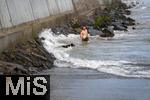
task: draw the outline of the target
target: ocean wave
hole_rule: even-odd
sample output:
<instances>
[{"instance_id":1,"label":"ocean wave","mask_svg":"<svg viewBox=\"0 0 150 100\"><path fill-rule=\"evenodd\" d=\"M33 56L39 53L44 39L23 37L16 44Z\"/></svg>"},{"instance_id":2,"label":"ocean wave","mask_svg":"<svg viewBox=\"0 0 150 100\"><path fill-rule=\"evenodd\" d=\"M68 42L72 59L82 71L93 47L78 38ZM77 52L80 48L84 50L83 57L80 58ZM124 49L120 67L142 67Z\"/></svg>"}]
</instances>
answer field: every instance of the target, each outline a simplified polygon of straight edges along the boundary
<instances>
[{"instance_id":1,"label":"ocean wave","mask_svg":"<svg viewBox=\"0 0 150 100\"><path fill-rule=\"evenodd\" d=\"M123 61L111 61L93 60L83 59L79 58L75 58L69 55L66 51L74 49L72 47L68 48L63 48L62 45L66 45L72 43L73 43L77 45L82 41L78 41L76 40L80 40L80 36L78 35L71 34L67 36L63 35L62 34L57 36L57 35L50 30L52 29L46 29L41 33L39 37L41 38L45 38L44 39L43 41L42 39L43 45L49 53L51 53L55 56L57 60L55 61L55 65L59 67L63 67L80 68L88 68L95 69L99 71L111 74L123 76L128 77L150 77L150 73L149 75L150 70L144 71L146 70L142 70L142 67L132 67L131 68L130 63L132 64L135 62ZM122 36L117 36L117 38L126 36L125 35L125 34L120 35Z\"/></svg>"}]
</instances>

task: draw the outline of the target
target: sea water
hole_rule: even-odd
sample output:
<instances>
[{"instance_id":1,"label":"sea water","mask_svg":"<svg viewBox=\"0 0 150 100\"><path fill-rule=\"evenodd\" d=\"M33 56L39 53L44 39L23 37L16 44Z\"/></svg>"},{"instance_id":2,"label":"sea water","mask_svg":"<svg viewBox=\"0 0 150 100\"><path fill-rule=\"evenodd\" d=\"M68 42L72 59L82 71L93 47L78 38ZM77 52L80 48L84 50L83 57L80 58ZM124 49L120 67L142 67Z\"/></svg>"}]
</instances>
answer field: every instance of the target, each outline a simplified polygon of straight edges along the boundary
<instances>
[{"instance_id":1,"label":"sea water","mask_svg":"<svg viewBox=\"0 0 150 100\"><path fill-rule=\"evenodd\" d=\"M57 60L54 62L57 67L61 67L80 68L84 68L95 69L101 72L127 77L135 77L150 78L150 1L148 0L135 0L139 2L139 4L135 7L131 9L133 13L129 16L136 20L137 24L136 26L133 26L137 29L133 30L131 26L127 32L121 31L115 31L115 37L111 38L102 38L98 36L90 36L90 41L88 42L83 42L80 40L80 36L78 35L71 34L67 36L63 35L60 32L60 35L56 35L49 29L44 30L40 35L40 37L44 37L43 44L45 48L46 48L48 52L54 54ZM62 45L70 44L71 43L75 44L75 47L63 48ZM128 4L132 0L124 0Z\"/></svg>"}]
</instances>

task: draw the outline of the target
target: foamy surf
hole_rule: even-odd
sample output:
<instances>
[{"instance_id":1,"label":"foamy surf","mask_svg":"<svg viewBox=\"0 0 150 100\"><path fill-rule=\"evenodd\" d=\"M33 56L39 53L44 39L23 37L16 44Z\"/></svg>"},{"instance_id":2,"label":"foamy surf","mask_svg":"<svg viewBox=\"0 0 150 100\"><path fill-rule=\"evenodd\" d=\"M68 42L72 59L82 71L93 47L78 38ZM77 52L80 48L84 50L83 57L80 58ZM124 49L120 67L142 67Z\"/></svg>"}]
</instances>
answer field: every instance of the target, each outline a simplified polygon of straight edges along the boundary
<instances>
[{"instance_id":1,"label":"foamy surf","mask_svg":"<svg viewBox=\"0 0 150 100\"><path fill-rule=\"evenodd\" d=\"M67 51L74 49L72 47L68 48L63 48L62 45L66 45L72 43L73 43L78 46L79 45L81 41L78 40L80 40L80 36L78 35L71 34L67 36L61 34L57 36L57 35L50 30L52 29L46 29L41 33L39 37L42 38L44 38L43 43L43 45L49 53L51 53L55 56L57 60L54 63L56 66L61 67L81 68L88 68L95 69L99 71L111 74L127 77L150 77L150 73L149 75L150 70L144 71L146 70L142 70L141 71L142 67L130 67L130 65L127 65L134 62L124 61L117 61L103 60L105 61L99 60L92 60L77 58L72 57ZM116 37L119 38L119 36ZM93 38L96 39L98 38ZM122 37L121 35L120 37ZM124 35L123 36L124 38Z\"/></svg>"}]
</instances>

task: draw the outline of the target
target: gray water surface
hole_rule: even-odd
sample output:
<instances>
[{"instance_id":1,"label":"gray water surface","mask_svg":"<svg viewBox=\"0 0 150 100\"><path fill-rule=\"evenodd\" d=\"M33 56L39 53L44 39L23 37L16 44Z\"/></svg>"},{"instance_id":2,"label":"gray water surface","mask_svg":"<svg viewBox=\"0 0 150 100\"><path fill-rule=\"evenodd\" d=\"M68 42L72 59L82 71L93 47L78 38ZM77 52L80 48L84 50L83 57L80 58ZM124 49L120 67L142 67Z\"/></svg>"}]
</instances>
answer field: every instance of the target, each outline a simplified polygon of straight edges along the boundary
<instances>
[{"instance_id":1,"label":"gray water surface","mask_svg":"<svg viewBox=\"0 0 150 100\"><path fill-rule=\"evenodd\" d=\"M128 77L123 77L119 75L116 76L116 73L110 74L108 71L108 73L82 68L84 69L62 68L55 68L51 70L47 70L42 73L49 74L50 72L51 78L50 85L51 89L50 96L51 100L150 100L150 79L139 79ZM93 60L95 61L100 60L107 61L112 60L117 61L124 60L132 63L126 63L119 67L122 68L126 68L131 73L127 73L131 76L136 70L140 71L147 72L148 76L150 75L150 72L148 72L150 69L150 52L149 54L150 48L150 6L150 0L139 0L142 1L146 1L142 5L143 8L140 6L134 9L131 16L136 19L139 25L134 26L138 29L134 30L131 29L127 32L117 32L117 37L110 39L105 40L100 38L90 40L90 43L82 43L78 46L67 52L73 57L76 58ZM109 66L112 68L117 66ZM108 67L107 65L103 67Z\"/></svg>"},{"instance_id":2,"label":"gray water surface","mask_svg":"<svg viewBox=\"0 0 150 100\"><path fill-rule=\"evenodd\" d=\"M141 74L143 78L145 74L146 77L150 77L150 4L149 6L150 2L149 0L141 0L139 5L135 8L132 9L132 14L130 17L134 18L136 20L137 24L138 25L132 26L136 28L136 30L133 30L132 27L129 27L129 30L126 32L116 32L116 36L115 37L110 39L94 38L90 38L90 41L87 43L82 43L79 45L75 47L70 51L68 51L71 57L84 60L84 59L89 60L95 61L101 61L109 63L109 61L121 62L124 61L127 63L121 63L123 64L117 66L111 65L114 67L116 67L118 69L116 70L110 68L111 66L110 64L108 64L110 70L114 70L112 71L113 75L116 71L117 74L118 75L122 69L124 70L124 74L128 76L131 75L140 76L140 74ZM98 66L100 67L96 69L101 69L102 66ZM92 67L94 65L91 65L91 69ZM127 74L126 71L129 71ZM104 70L100 70L98 71L102 71ZM118 70L119 73L117 73Z\"/></svg>"}]
</instances>

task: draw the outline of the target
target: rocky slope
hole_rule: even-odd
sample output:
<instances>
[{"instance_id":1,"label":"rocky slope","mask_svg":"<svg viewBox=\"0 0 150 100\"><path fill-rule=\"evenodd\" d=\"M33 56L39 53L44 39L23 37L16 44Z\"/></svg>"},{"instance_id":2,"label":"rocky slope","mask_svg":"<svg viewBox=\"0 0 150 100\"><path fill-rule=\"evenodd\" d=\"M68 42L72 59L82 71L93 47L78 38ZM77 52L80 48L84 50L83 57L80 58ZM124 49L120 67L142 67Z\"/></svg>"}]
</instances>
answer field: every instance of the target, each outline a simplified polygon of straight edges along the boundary
<instances>
[{"instance_id":1,"label":"rocky slope","mask_svg":"<svg viewBox=\"0 0 150 100\"><path fill-rule=\"evenodd\" d=\"M0 59L0 70L1 74L10 74L8 75L17 74L30 74L35 73L44 69L50 68L54 67L53 62L55 60L54 56L50 54L43 48L42 44L38 38L34 39L30 41L28 41L25 43L20 43L13 47L11 47L7 50L2 53Z\"/></svg>"}]
</instances>

